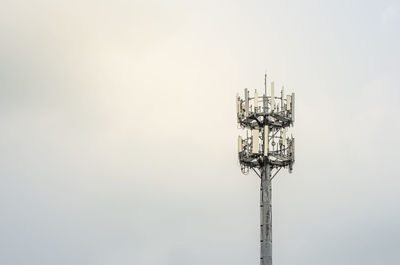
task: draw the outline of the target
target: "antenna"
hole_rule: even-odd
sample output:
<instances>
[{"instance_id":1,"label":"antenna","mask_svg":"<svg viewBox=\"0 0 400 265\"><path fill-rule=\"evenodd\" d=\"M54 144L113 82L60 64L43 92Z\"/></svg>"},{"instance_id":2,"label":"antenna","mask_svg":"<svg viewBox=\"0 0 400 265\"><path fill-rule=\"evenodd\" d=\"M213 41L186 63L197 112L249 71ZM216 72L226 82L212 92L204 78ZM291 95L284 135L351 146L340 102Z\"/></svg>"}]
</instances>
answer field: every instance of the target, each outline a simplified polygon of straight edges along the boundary
<instances>
[{"instance_id":1,"label":"antenna","mask_svg":"<svg viewBox=\"0 0 400 265\"><path fill-rule=\"evenodd\" d=\"M267 94L267 75L265 71L264 79L264 83L265 93L265 97Z\"/></svg>"},{"instance_id":2,"label":"antenna","mask_svg":"<svg viewBox=\"0 0 400 265\"><path fill-rule=\"evenodd\" d=\"M271 104L271 110L273 111L275 108L275 95L274 90L275 92L274 86L275 88L274 82L271 82L271 101L270 106Z\"/></svg>"},{"instance_id":3,"label":"antenna","mask_svg":"<svg viewBox=\"0 0 400 265\"><path fill-rule=\"evenodd\" d=\"M255 90L254 95L254 112L257 112L258 108L258 95L257 90Z\"/></svg>"},{"instance_id":4,"label":"antenna","mask_svg":"<svg viewBox=\"0 0 400 265\"><path fill-rule=\"evenodd\" d=\"M241 104L242 100L237 96L237 103L239 111L237 109L237 119L239 124L246 132L246 138L238 137L238 156L242 173L247 174L252 168L261 179L260 199L261 225L260 223L261 235L260 241L261 247L261 265L272 265L272 205L271 201L272 181L278 172L283 168L288 168L291 174L295 160L295 140L293 137L287 138L287 129L294 124L294 92L290 95L284 96L284 88L282 87L280 99L280 108L275 106L274 82L271 83L271 96L267 96L267 75L265 72L264 79L265 93L261 97L256 90L253 98L249 97L249 90L245 88L245 95L244 99L245 109L244 114L241 110ZM253 99L254 111L249 110L249 103ZM258 102L259 98L263 103L263 107L258 109ZM250 130L251 136L248 135Z\"/></svg>"}]
</instances>

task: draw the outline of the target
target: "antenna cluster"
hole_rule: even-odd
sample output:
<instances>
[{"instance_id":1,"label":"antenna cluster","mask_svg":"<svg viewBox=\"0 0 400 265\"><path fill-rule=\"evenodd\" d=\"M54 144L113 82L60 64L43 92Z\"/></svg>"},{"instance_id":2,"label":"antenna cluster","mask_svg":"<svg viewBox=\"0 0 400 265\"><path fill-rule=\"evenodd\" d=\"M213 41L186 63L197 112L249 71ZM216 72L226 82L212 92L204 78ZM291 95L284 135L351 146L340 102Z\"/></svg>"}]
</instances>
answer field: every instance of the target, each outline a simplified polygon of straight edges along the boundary
<instances>
[{"instance_id":1,"label":"antenna cluster","mask_svg":"<svg viewBox=\"0 0 400 265\"><path fill-rule=\"evenodd\" d=\"M288 137L288 127L293 126L295 115L295 94L285 95L283 86L279 95L275 96L275 83L271 82L268 95L266 81L265 83L265 92L260 96L256 89L252 96L247 88L244 89L244 99L237 95L236 101L237 111L237 122L241 129L248 129L246 137L238 136L238 154L242 172L247 173L250 168L257 168L268 162L275 168L284 167L288 167L291 173L295 159L294 154L295 145L293 136ZM248 134L251 130L251 135Z\"/></svg>"},{"instance_id":2,"label":"antenna cluster","mask_svg":"<svg viewBox=\"0 0 400 265\"><path fill-rule=\"evenodd\" d=\"M267 84L267 77L265 74L264 85L264 94L259 94L256 89L252 96L247 88L245 88L243 99L238 94L236 98L237 116L237 121L240 128L246 130L246 137L238 136L238 156L241 168L242 174L248 174L251 168L260 178L261 182L260 194L261 230L261 236L260 240L261 248L261 256L260 261L261 265L272 265L272 206L271 202L272 186L271 181L282 168L288 168L291 174L295 160L295 140L292 135L288 137L288 128L294 125L295 115L295 93L285 95L283 86L279 95L275 95L275 85L272 81L268 89ZM277 171L272 175L274 169Z\"/></svg>"}]
</instances>

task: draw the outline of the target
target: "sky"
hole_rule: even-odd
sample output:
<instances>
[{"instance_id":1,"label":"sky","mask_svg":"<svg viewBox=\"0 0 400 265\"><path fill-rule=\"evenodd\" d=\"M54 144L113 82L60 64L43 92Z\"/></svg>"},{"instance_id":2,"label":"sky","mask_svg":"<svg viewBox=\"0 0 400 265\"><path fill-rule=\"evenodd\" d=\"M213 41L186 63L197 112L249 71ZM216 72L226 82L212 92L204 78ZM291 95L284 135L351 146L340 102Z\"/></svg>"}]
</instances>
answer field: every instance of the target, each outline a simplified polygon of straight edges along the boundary
<instances>
[{"instance_id":1,"label":"sky","mask_svg":"<svg viewBox=\"0 0 400 265\"><path fill-rule=\"evenodd\" d=\"M282 170L273 182L273 259L275 265L293 264L302 265L399 265L398 247L400 243L399 174L397 169L400 128L399 121L400 71L400 1L207 1L128 1L122 0L16 1L2 0L0 13L0 265L204 265L224 265L259 264L259 178L254 174L242 175L237 160L237 135L243 133L236 125L235 95L245 88L262 90L264 74L279 87L296 94L296 122L291 131L296 139L296 161L293 174Z\"/></svg>"}]
</instances>

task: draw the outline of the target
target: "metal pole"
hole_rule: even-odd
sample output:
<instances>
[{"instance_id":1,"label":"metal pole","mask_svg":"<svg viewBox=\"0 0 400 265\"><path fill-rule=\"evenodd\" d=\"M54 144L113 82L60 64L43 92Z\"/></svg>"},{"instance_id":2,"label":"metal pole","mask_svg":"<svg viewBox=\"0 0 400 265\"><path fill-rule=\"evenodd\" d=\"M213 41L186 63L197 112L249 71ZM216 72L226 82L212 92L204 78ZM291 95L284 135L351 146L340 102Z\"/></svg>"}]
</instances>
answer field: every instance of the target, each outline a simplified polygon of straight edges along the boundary
<instances>
[{"instance_id":1,"label":"metal pole","mask_svg":"<svg viewBox=\"0 0 400 265\"><path fill-rule=\"evenodd\" d=\"M263 111L249 110L250 100L256 107L258 104L256 91L254 97L250 98L248 89L245 89L245 96L243 101L239 95L236 100L238 105L237 118L240 127L246 129L247 137L243 140L239 135L238 148L238 155L242 173L247 174L251 168L261 179L260 193L260 265L272 265L272 180L279 171L283 168L289 168L289 172L291 173L295 159L294 153L295 149L294 142L294 137L286 138L286 129L294 124L294 93L289 97L284 98L284 92L282 87L280 101L280 108L275 108L275 100L280 98L274 96L273 83L271 89L271 95L267 97L267 80L265 75L265 93L262 97L263 101ZM277 170L272 177L272 169ZM247 133L251 130L252 136Z\"/></svg>"},{"instance_id":2,"label":"metal pole","mask_svg":"<svg viewBox=\"0 0 400 265\"><path fill-rule=\"evenodd\" d=\"M271 165L266 162L262 171L261 182L260 210L261 214L261 225L260 223L261 231L261 256L260 265L272 265L272 208L271 199L272 195L271 175Z\"/></svg>"}]
</instances>

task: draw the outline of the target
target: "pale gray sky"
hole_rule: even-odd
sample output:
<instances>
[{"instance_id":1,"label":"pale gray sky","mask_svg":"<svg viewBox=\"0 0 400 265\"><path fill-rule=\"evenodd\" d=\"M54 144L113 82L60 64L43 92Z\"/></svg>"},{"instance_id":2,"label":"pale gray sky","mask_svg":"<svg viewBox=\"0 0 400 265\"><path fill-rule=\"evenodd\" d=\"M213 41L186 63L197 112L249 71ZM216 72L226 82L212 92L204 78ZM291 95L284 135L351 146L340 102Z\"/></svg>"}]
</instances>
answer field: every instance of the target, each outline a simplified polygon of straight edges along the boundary
<instances>
[{"instance_id":1,"label":"pale gray sky","mask_svg":"<svg viewBox=\"0 0 400 265\"><path fill-rule=\"evenodd\" d=\"M259 264L259 181L255 175L242 176L236 158L236 142L235 95L245 87L262 89L265 69L278 86L284 85L288 92L296 92L296 162L293 174L282 173L275 179L273 188L274 264L321 265L399 265L398 248L400 243L399 176L397 168L400 130L398 99L400 95L400 1L92 1L2 1L0 17L0 265L204 265L230 265Z\"/></svg>"}]
</instances>

